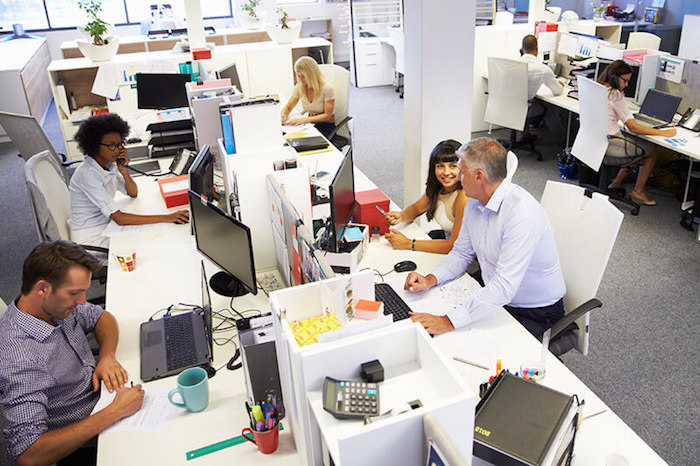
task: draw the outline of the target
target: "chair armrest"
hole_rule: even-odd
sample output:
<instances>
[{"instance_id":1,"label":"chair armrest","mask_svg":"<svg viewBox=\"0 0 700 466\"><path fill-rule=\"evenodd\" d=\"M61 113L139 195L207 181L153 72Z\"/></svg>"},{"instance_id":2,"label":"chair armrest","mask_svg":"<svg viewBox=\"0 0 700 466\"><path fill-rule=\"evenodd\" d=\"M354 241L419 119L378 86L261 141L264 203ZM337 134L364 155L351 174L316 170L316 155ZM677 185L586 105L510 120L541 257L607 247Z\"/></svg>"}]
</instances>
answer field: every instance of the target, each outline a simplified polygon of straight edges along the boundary
<instances>
[{"instance_id":1,"label":"chair armrest","mask_svg":"<svg viewBox=\"0 0 700 466\"><path fill-rule=\"evenodd\" d=\"M339 123L338 123L328 136L327 139L330 140L336 135L339 129L347 125L348 123L352 118L351 116L347 116Z\"/></svg>"},{"instance_id":2,"label":"chair armrest","mask_svg":"<svg viewBox=\"0 0 700 466\"><path fill-rule=\"evenodd\" d=\"M101 253L108 254L109 250L110 249L98 246L88 245L81 244L80 246L89 251L99 252Z\"/></svg>"},{"instance_id":3,"label":"chair armrest","mask_svg":"<svg viewBox=\"0 0 700 466\"><path fill-rule=\"evenodd\" d=\"M587 313L594 309L602 306L602 302L595 298L593 298L577 307L577 308L568 313L551 327L551 334L550 338L552 339L560 333L576 320Z\"/></svg>"}]
</instances>

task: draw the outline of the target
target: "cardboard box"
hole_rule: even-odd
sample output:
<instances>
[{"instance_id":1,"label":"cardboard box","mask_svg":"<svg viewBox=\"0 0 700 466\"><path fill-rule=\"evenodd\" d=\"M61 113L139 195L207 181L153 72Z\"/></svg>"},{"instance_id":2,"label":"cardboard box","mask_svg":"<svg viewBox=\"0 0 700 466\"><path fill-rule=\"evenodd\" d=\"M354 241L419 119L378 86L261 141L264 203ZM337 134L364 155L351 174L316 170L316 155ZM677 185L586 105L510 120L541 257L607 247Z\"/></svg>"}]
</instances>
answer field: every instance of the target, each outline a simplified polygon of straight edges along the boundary
<instances>
[{"instance_id":1,"label":"cardboard box","mask_svg":"<svg viewBox=\"0 0 700 466\"><path fill-rule=\"evenodd\" d=\"M386 212L390 210L389 206L390 202L387 196L379 189L356 192L355 196L356 202L353 218L354 222L365 224L369 226L370 230L374 227L379 227L379 232L383 235L389 231L389 225L388 221L380 211L376 207L378 206Z\"/></svg>"},{"instance_id":2,"label":"cardboard box","mask_svg":"<svg viewBox=\"0 0 700 466\"><path fill-rule=\"evenodd\" d=\"M159 188L167 208L172 208L187 205L189 201L188 198L189 180L188 175L182 175L180 176L158 180Z\"/></svg>"}]
</instances>

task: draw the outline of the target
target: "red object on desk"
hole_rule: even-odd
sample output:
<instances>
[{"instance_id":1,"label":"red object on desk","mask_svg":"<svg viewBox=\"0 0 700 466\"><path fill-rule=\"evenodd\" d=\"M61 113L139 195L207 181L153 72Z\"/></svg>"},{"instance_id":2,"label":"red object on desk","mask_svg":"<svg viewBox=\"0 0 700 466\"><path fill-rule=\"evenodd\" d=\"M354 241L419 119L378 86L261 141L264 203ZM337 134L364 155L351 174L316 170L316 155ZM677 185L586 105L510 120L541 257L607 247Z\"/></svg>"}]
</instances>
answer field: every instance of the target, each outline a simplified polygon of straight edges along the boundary
<instances>
[{"instance_id":1,"label":"red object on desk","mask_svg":"<svg viewBox=\"0 0 700 466\"><path fill-rule=\"evenodd\" d=\"M188 174L174 177L158 180L159 188L167 208L171 208L180 206L187 205L189 201L188 196L188 190L189 186L188 179ZM184 188L173 189L172 183L177 183L184 184Z\"/></svg>"},{"instance_id":2,"label":"red object on desk","mask_svg":"<svg viewBox=\"0 0 700 466\"><path fill-rule=\"evenodd\" d=\"M193 60L198 60L211 59L211 51L210 49L205 47L206 48L200 48L194 49L192 50Z\"/></svg>"},{"instance_id":3,"label":"red object on desk","mask_svg":"<svg viewBox=\"0 0 700 466\"><path fill-rule=\"evenodd\" d=\"M356 192L355 196L356 200L356 206L353 215L353 223L359 223L369 225L371 233L372 227L378 226L382 235L389 231L389 225L388 221L376 207L377 206L387 212L389 211L389 200L383 192L379 189Z\"/></svg>"}]
</instances>

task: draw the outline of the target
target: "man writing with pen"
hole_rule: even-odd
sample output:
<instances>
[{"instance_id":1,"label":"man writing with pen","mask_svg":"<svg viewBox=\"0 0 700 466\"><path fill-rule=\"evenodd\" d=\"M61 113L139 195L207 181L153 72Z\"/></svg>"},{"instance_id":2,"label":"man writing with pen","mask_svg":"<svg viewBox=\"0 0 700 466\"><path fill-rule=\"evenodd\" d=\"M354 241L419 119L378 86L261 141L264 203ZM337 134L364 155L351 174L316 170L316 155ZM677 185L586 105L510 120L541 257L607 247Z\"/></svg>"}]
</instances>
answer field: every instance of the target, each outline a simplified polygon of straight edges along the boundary
<instances>
[{"instance_id":1,"label":"man writing with pen","mask_svg":"<svg viewBox=\"0 0 700 466\"><path fill-rule=\"evenodd\" d=\"M140 385L126 389L127 373L115 357L118 338L118 326L115 318L100 307L86 302L86 294L92 274L100 268L100 262L81 247L68 241L45 242L34 248L24 262L21 295L12 302L0 320L0 398L6 420L4 432L9 452L19 464L95 464L97 446L89 444L97 435L113 423L138 411L143 403L144 393ZM99 397L100 380L110 392L117 391L114 401L101 411L90 415ZM85 335L92 330L100 346L99 359L96 363Z\"/></svg>"}]
</instances>

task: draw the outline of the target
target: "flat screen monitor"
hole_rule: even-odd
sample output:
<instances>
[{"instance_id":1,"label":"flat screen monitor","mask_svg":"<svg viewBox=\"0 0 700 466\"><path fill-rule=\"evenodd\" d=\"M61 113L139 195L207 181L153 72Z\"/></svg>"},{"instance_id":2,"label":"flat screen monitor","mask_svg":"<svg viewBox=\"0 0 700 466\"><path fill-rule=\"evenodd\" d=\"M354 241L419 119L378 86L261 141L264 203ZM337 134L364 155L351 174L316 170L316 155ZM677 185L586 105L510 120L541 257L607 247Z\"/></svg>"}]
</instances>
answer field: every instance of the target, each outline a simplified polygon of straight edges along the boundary
<instances>
[{"instance_id":1,"label":"flat screen monitor","mask_svg":"<svg viewBox=\"0 0 700 466\"><path fill-rule=\"evenodd\" d=\"M232 85L234 85L241 92L241 85L237 69L235 64L231 64L215 72L217 79L230 79Z\"/></svg>"},{"instance_id":2,"label":"flat screen monitor","mask_svg":"<svg viewBox=\"0 0 700 466\"><path fill-rule=\"evenodd\" d=\"M136 73L137 105L138 109L154 109L159 110L185 107L189 106L186 92L185 83L190 82L191 78L190 74L160 73Z\"/></svg>"},{"instance_id":3,"label":"flat screen monitor","mask_svg":"<svg viewBox=\"0 0 700 466\"><path fill-rule=\"evenodd\" d=\"M250 229L244 224L231 217L203 198L196 193L190 190L189 197L191 221L195 232L196 243L198 251L218 266L224 270L213 275L209 282L212 289L219 294L232 297L245 295L249 292L257 295L257 287L252 243Z\"/></svg>"},{"instance_id":4,"label":"flat screen monitor","mask_svg":"<svg viewBox=\"0 0 700 466\"><path fill-rule=\"evenodd\" d=\"M209 200L212 200L214 195L213 173L214 165L214 155L211 151L208 145L204 144L192 163L188 171L190 184L190 189L196 193L205 197Z\"/></svg>"},{"instance_id":5,"label":"flat screen monitor","mask_svg":"<svg viewBox=\"0 0 700 466\"><path fill-rule=\"evenodd\" d=\"M204 314L205 330L207 334L207 338L210 354L213 359L213 333L212 312L212 308L210 295L207 277L204 264L204 261L201 261L201 280L202 302L202 311Z\"/></svg>"},{"instance_id":6,"label":"flat screen monitor","mask_svg":"<svg viewBox=\"0 0 700 466\"><path fill-rule=\"evenodd\" d=\"M340 252L340 248L345 229L351 218L355 203L354 178L353 167L352 152L350 149L343 159L334 177L329 189L331 209L331 218L330 227L332 230L329 239L329 250L336 252Z\"/></svg>"}]
</instances>

